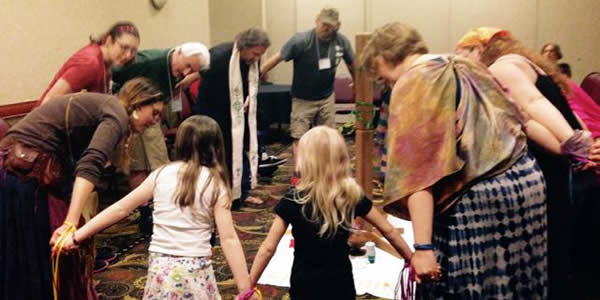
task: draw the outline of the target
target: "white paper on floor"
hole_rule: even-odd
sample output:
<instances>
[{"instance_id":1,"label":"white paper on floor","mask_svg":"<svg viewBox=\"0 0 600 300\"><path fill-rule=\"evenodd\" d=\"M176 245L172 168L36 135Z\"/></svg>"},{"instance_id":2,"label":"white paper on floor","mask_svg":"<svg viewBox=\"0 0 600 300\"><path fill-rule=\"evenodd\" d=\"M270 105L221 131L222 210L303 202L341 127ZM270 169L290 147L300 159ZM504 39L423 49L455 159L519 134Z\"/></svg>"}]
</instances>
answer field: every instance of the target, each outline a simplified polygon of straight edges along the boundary
<instances>
[{"instance_id":1,"label":"white paper on floor","mask_svg":"<svg viewBox=\"0 0 600 300\"><path fill-rule=\"evenodd\" d=\"M398 278L404 264L403 260L397 258L376 247L376 257L374 265L369 263L366 256L350 257L353 267L353 274L357 295L361 295L367 293L377 297L392 299L394 298L394 292ZM275 253L258 282L260 284L289 287L289 282L294 255L294 249L289 246L292 239L291 230L291 226L289 226L287 232L282 238L278 245ZM394 227L403 228L404 232L402 236L411 248L414 242L413 232L411 222L396 218L392 216L388 216L388 220Z\"/></svg>"}]
</instances>

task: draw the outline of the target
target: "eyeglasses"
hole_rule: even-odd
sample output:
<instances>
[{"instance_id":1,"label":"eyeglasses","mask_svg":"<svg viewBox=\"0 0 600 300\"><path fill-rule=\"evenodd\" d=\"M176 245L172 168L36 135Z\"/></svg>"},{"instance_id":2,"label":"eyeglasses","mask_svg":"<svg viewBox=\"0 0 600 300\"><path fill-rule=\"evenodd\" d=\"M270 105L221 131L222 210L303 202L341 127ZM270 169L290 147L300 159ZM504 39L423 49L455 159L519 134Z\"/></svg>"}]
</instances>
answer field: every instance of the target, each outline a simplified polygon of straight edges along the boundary
<instances>
[{"instance_id":1,"label":"eyeglasses","mask_svg":"<svg viewBox=\"0 0 600 300\"><path fill-rule=\"evenodd\" d=\"M121 43L123 42L115 41L115 42L119 47L121 50L121 51L129 53L133 56L135 56L137 53L137 47L132 46L125 44Z\"/></svg>"}]
</instances>

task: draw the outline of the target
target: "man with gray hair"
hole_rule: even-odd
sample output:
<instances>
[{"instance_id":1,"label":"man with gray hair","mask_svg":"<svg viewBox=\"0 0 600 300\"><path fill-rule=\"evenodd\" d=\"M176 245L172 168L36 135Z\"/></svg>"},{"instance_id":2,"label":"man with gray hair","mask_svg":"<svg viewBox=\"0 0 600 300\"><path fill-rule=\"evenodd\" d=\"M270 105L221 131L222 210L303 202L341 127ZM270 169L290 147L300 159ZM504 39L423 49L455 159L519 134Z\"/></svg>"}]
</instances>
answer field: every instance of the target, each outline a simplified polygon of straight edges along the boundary
<instances>
[{"instance_id":1,"label":"man with gray hair","mask_svg":"<svg viewBox=\"0 0 600 300\"><path fill-rule=\"evenodd\" d=\"M192 108L193 113L206 115L216 120L222 130L224 138L226 160L230 174L230 180L232 187L233 199L238 201L234 202L235 208L243 203L252 204L263 204L262 200L258 198L249 196L249 190L257 183L258 149L256 119L259 76L258 62L270 44L268 36L262 29L251 28L238 34L233 42L226 42L215 46L210 49L211 59L211 69L201 72L201 79L198 89L198 96Z\"/></svg>"},{"instance_id":2,"label":"man with gray hair","mask_svg":"<svg viewBox=\"0 0 600 300\"><path fill-rule=\"evenodd\" d=\"M208 69L210 65L210 54L207 47L203 44L198 42L187 42L174 48L160 49L151 49L139 51L132 62L119 68L112 68L113 92L117 92L124 83L136 77L145 77L151 80L158 89L167 97L171 99L171 104L168 108L167 112L176 112L181 106L181 100L178 96L185 84L181 83L189 83L198 78L200 71ZM141 184L151 171L169 162L168 151L160 123L146 129L143 134L134 136L131 140L129 146L131 157L130 170L122 170L129 173L129 184L132 189ZM146 206L140 206L141 215L140 226L143 232L150 233L152 229L151 214L150 208Z\"/></svg>"},{"instance_id":3,"label":"man with gray hair","mask_svg":"<svg viewBox=\"0 0 600 300\"><path fill-rule=\"evenodd\" d=\"M350 43L346 37L338 32L340 25L338 10L332 7L324 7L316 17L316 28L303 32L297 33L283 45L280 51L266 61L261 70L261 74L265 74L282 61L288 61L293 60L294 64L293 79L291 92L293 97L292 102L291 122L290 127L291 135L294 140L293 151L295 158L297 140L312 127L318 125L326 125L330 127L335 127L335 116L334 83L337 66L343 58L353 79L354 77L354 54ZM298 178L293 176L291 182L294 186Z\"/></svg>"}]
</instances>

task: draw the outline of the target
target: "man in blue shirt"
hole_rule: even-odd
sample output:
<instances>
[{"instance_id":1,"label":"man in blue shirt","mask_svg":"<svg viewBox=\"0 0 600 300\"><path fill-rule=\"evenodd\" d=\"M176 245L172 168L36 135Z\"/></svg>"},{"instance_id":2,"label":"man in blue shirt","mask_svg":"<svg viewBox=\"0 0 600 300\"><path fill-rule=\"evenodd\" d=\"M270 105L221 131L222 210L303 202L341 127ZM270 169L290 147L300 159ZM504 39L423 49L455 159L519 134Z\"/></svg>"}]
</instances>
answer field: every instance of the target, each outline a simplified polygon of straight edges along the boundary
<instances>
[{"instance_id":1,"label":"man in blue shirt","mask_svg":"<svg viewBox=\"0 0 600 300\"><path fill-rule=\"evenodd\" d=\"M339 16L337 9L330 7L324 7L316 17L316 27L308 31L297 33L283 45L280 51L266 61L261 70L261 74L265 74L282 61L288 61L293 60L294 66L292 88L292 106L290 131L294 141L293 150L295 158L297 140L313 126L324 125L335 127L335 114L334 83L337 66L343 58L353 78L354 56L351 45L347 38L338 31L340 27ZM292 184L298 179L293 177Z\"/></svg>"}]
</instances>

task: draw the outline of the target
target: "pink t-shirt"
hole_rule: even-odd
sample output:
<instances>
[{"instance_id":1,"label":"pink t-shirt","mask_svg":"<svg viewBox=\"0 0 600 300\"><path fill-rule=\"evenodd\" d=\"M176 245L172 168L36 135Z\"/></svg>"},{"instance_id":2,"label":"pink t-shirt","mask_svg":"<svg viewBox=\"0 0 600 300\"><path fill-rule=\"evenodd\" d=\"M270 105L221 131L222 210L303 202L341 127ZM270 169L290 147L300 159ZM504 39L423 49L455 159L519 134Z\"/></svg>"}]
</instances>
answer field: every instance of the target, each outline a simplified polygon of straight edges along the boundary
<instances>
[{"instance_id":1,"label":"pink t-shirt","mask_svg":"<svg viewBox=\"0 0 600 300\"><path fill-rule=\"evenodd\" d=\"M48 92L60 78L66 80L70 85L73 93L79 92L86 89L89 92L108 93L108 87L110 80L110 68L104 64L100 45L92 43L79 50L66 61L56 74L48 87L41 96L38 105L42 103L41 99L45 97Z\"/></svg>"},{"instance_id":2,"label":"pink t-shirt","mask_svg":"<svg viewBox=\"0 0 600 300\"><path fill-rule=\"evenodd\" d=\"M569 80L568 83L572 90L572 95L568 99L568 104L575 114L581 119L591 132L594 139L600 138L600 106L582 89L573 80Z\"/></svg>"}]
</instances>

